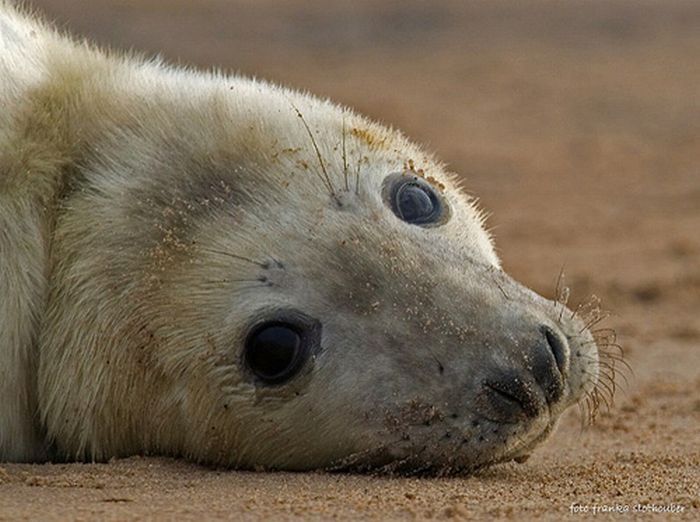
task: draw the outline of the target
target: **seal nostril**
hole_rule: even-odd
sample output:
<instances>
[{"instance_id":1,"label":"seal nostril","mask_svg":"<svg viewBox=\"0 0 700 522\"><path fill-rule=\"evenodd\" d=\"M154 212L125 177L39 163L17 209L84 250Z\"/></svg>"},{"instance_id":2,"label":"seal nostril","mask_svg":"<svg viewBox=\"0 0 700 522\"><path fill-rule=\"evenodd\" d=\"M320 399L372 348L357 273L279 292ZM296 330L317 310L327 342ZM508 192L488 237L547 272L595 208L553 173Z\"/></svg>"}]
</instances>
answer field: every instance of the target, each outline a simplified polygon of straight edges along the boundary
<instances>
[{"instance_id":1,"label":"seal nostril","mask_svg":"<svg viewBox=\"0 0 700 522\"><path fill-rule=\"evenodd\" d=\"M532 355L533 359L532 371L535 379L543 391L548 404L553 404L561 398L564 392L568 363L568 346L562 335L552 328L543 325L540 329L542 337L535 345Z\"/></svg>"},{"instance_id":2,"label":"seal nostril","mask_svg":"<svg viewBox=\"0 0 700 522\"><path fill-rule=\"evenodd\" d=\"M550 348L556 362L557 367L562 375L563 377L566 366L566 360L567 350L565 342L562 340L561 336L556 333L550 328L546 326L542 326L542 331Z\"/></svg>"}]
</instances>

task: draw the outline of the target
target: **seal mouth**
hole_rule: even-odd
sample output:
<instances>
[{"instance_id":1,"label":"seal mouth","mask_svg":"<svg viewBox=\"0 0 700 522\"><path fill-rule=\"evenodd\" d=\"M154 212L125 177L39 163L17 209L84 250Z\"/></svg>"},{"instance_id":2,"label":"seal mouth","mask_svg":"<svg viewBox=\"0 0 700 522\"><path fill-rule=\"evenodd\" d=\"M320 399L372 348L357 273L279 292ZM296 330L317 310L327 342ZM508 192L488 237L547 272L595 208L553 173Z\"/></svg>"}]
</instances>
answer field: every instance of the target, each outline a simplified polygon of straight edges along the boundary
<instances>
[{"instance_id":1,"label":"seal mouth","mask_svg":"<svg viewBox=\"0 0 700 522\"><path fill-rule=\"evenodd\" d=\"M517 424L538 416L542 408L542 401L537 397L532 388L520 377L516 376L509 379L483 379L482 384L483 392L486 396L487 405L482 414L485 419L498 424Z\"/></svg>"},{"instance_id":2,"label":"seal mouth","mask_svg":"<svg viewBox=\"0 0 700 522\"><path fill-rule=\"evenodd\" d=\"M415 424L395 434L392 441L383 443L374 448L356 452L335 461L324 470L332 472L369 473L391 476L417 476L434 477L468 475L486 467L515 460L522 463L527 459L534 448L551 434L558 420L557 407L552 408L547 405L536 417L519 423L506 423L490 420L479 414L463 427L449 426L443 433L436 429L440 422ZM426 428L431 432L417 432L410 429ZM507 397L506 401L519 403L515 398ZM508 426L507 431L498 429Z\"/></svg>"}]
</instances>

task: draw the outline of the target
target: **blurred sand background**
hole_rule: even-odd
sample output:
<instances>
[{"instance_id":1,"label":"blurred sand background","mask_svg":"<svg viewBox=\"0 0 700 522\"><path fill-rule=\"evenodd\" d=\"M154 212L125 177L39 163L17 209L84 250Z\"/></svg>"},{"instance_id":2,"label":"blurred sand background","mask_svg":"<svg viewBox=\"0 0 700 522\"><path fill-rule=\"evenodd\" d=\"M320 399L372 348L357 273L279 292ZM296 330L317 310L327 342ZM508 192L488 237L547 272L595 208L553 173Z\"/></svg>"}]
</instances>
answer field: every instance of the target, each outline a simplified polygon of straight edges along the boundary
<instances>
[{"instance_id":1,"label":"blurred sand background","mask_svg":"<svg viewBox=\"0 0 700 522\"><path fill-rule=\"evenodd\" d=\"M700 1L595 0L558 2L371 0L346 1L222 0L33 0L33 4L62 27L113 47L138 49L183 64L227 69L300 88L354 107L372 117L395 126L426 145L464 177L466 189L482 198L507 272L551 298L559 271L563 266L574 304L594 293L613 314L604 325L616 328L634 374L627 387L616 395L614 408L582 431L578 412L570 411L549 443L525 463L502 465L467 478L397 478L330 474L248 473L216 470L167 459L135 457L105 464L37 465L0 465L0 520L37 519L166 519L371 518L582 519L585 515L570 512L572 503L584 506L682 505L685 512L645 518L700 519L700 105ZM621 515L599 514L596 519L619 519Z\"/></svg>"}]
</instances>

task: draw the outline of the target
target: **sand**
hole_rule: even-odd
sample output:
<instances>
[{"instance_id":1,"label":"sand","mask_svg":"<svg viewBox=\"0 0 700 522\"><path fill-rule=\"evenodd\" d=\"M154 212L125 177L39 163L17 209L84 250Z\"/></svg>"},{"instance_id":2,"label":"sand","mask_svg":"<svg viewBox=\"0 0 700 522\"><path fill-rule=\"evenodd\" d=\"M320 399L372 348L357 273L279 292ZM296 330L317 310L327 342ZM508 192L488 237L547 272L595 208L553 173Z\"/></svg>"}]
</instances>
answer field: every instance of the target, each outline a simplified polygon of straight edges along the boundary
<instances>
[{"instance_id":1,"label":"sand","mask_svg":"<svg viewBox=\"0 0 700 522\"><path fill-rule=\"evenodd\" d=\"M102 464L0 465L0 520L251 519L410 518L469 519L700 519L700 66L700 3L590 0L586 2L376 2L190 1L38 0L33 3L68 28L111 45L148 50L187 64L217 65L302 88L345 103L405 130L409 136L426 144L463 176L465 189L481 197L507 271L546 296L553 296L556 278L563 266L574 304L595 293L612 313L604 326L615 328L634 372L616 393L613 406L591 427L582 428L578 411L569 412L552 438L524 464L505 464L467 477L409 478L317 473L260 473L217 470L170 459L138 456Z\"/></svg>"}]
</instances>

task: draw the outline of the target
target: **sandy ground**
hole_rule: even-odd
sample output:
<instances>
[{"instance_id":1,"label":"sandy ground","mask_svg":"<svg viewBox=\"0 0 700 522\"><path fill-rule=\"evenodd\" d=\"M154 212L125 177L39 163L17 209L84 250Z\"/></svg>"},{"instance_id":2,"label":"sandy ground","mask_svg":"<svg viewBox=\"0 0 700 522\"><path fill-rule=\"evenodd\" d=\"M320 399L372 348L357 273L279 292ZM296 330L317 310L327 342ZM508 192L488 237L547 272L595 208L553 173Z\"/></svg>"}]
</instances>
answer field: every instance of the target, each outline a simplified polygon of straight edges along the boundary
<instances>
[{"instance_id":1,"label":"sandy ground","mask_svg":"<svg viewBox=\"0 0 700 522\"><path fill-rule=\"evenodd\" d=\"M574 303L596 293L613 313L605 324L616 329L635 374L594 426L582 429L578 412L570 411L551 440L522 465L507 464L467 477L432 479L327 474L247 473L217 470L166 459L137 457L100 464L0 466L0 519L103 519L432 518L578 519L604 509L630 510L627 514L598 513L595 518L700 519L700 66L700 3L688 1L484 2L357 1L353 2L217 1L37 0L33 3L69 28L111 45L146 50L187 64L216 65L292 85L338 100L402 129L431 148L465 178L465 184L493 214L490 219L506 269L539 292L552 297L558 273L563 266ZM653 505L684 512L641 516L633 510Z\"/></svg>"}]
</instances>

